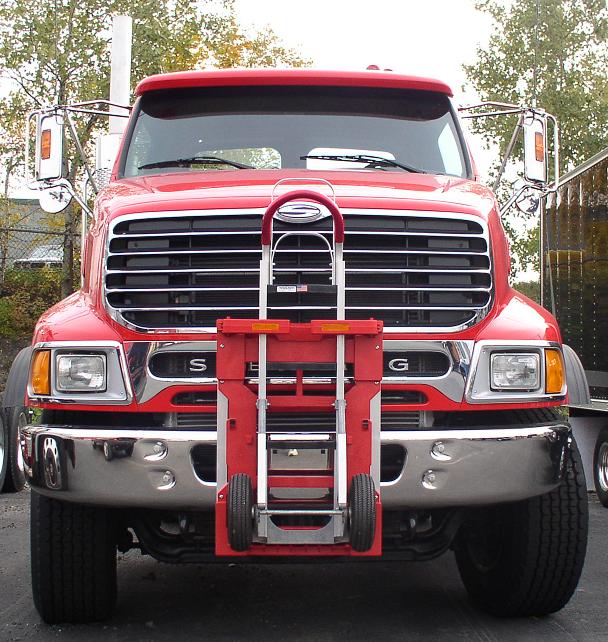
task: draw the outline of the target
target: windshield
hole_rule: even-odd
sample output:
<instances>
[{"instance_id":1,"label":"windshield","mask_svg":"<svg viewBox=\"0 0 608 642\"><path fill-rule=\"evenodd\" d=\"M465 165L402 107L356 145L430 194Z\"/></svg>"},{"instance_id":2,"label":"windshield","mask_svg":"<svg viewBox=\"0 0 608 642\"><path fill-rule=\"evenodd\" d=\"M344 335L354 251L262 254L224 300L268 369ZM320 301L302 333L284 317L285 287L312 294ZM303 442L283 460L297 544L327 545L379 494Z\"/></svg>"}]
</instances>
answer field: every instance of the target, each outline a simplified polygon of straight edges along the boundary
<instances>
[{"instance_id":1,"label":"windshield","mask_svg":"<svg viewBox=\"0 0 608 642\"><path fill-rule=\"evenodd\" d=\"M144 95L139 102L126 153L122 160L122 175L126 177L170 172L207 171L239 171L241 165L261 169L294 168L324 170L416 171L467 177L467 168L461 139L448 98L442 94L424 91L371 88L329 87L255 87L200 88L156 91Z\"/></svg>"}]
</instances>

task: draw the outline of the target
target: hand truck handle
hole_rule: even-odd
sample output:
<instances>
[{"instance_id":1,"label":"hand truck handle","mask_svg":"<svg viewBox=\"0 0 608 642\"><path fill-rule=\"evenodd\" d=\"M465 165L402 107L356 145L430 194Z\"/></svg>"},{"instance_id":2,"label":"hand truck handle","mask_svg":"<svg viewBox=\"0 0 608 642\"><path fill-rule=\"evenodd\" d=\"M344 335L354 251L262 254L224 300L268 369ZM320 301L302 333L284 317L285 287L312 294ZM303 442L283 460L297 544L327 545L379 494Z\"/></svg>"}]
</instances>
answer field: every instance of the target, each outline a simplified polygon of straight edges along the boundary
<instances>
[{"instance_id":1,"label":"hand truck handle","mask_svg":"<svg viewBox=\"0 0 608 642\"><path fill-rule=\"evenodd\" d=\"M344 243L344 219L336 203L326 196L315 191L309 190L294 190L276 198L267 208L263 216L262 225L261 242L263 246L270 245L272 240L272 224L273 218L278 209L290 201L301 199L311 200L326 207L330 212L333 218L334 238L335 243Z\"/></svg>"}]
</instances>

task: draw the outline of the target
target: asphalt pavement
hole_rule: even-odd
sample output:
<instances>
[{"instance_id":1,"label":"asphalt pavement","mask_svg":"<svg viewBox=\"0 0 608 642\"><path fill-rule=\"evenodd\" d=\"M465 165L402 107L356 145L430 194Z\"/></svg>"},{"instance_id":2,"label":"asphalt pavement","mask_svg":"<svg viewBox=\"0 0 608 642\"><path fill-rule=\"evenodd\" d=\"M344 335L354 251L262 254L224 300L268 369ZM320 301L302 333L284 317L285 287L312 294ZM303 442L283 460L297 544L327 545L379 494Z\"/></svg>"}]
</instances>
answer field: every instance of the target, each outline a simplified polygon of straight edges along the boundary
<instances>
[{"instance_id":1,"label":"asphalt pavement","mask_svg":"<svg viewBox=\"0 0 608 642\"><path fill-rule=\"evenodd\" d=\"M25 491L16 495L0 495L0 642L23 640L149 641L162 640L342 640L399 640L536 641L608 640L606 593L608 586L608 512L590 495L590 541L585 569L576 594L561 612L545 618L495 619L479 611L467 600L451 552L434 561L421 563L376 563L253 565L206 565L176 566L161 564L136 552L118 556L118 604L114 617L104 624L48 626L41 622L32 603L29 570L29 493Z\"/></svg>"}]
</instances>

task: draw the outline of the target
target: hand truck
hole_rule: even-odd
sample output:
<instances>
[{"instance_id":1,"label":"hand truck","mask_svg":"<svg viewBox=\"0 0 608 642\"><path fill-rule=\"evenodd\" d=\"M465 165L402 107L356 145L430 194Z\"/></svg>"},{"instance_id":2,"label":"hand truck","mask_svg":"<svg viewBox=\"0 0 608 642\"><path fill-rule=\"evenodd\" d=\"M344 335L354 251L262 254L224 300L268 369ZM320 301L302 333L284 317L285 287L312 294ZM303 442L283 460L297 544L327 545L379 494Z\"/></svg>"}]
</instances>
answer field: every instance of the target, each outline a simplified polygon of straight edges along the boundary
<instances>
[{"instance_id":1,"label":"hand truck","mask_svg":"<svg viewBox=\"0 0 608 642\"><path fill-rule=\"evenodd\" d=\"M375 320L345 320L344 219L335 201L314 190L297 189L272 200L262 219L259 300L259 319L220 319L217 324L217 366L218 388L216 538L216 555L381 555L380 450L380 384L382 376L382 323ZM273 236L273 216L283 205L296 200L313 201L323 206L332 215L333 233L327 250L331 256L331 285L275 284L273 261L278 243ZM314 292L336 297L336 319L313 320L308 323L292 323L288 320L268 318L269 296ZM309 369L333 372L335 367L335 389L322 391L304 385L304 373ZM269 383L269 372L295 372L289 394L278 394Z\"/></svg>"}]
</instances>

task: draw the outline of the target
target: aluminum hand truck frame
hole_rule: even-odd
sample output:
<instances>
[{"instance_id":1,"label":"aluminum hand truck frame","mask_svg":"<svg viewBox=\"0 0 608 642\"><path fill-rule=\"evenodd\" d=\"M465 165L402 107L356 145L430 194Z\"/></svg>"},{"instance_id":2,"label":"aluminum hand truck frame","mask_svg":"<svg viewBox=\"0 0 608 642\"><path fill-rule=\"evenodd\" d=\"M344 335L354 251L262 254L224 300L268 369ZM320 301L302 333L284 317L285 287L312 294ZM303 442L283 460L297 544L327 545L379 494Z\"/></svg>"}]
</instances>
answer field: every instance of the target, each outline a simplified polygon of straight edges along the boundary
<instances>
[{"instance_id":1,"label":"aluminum hand truck frame","mask_svg":"<svg viewBox=\"0 0 608 642\"><path fill-rule=\"evenodd\" d=\"M382 323L375 320L345 320L344 219L335 201L316 191L299 188L276 198L269 205L262 218L259 302L259 319L218 319L217 352L218 401L217 497L216 510L216 555L381 555L381 506L379 493L380 447L380 384L382 376ZM274 256L281 239L273 240L273 217L282 206L295 200L317 202L331 214L334 229L328 249L331 256L331 285L274 285ZM336 295L336 318L300 323L268 318L269 296L310 292ZM274 411L285 413L335 413L335 430L268 429L268 414ZM327 454L329 464L326 470L276 469L271 453L288 450L295 452L313 450ZM335 397L304 390L303 372L306 367L330 368L335 361ZM296 371L295 388L293 395L274 395L268 389L268 363ZM292 496L303 490L326 491L314 501L302 496ZM246 366L257 359L257 393ZM291 489L292 498L278 497L277 489ZM346 390L346 363L353 367Z\"/></svg>"}]
</instances>

